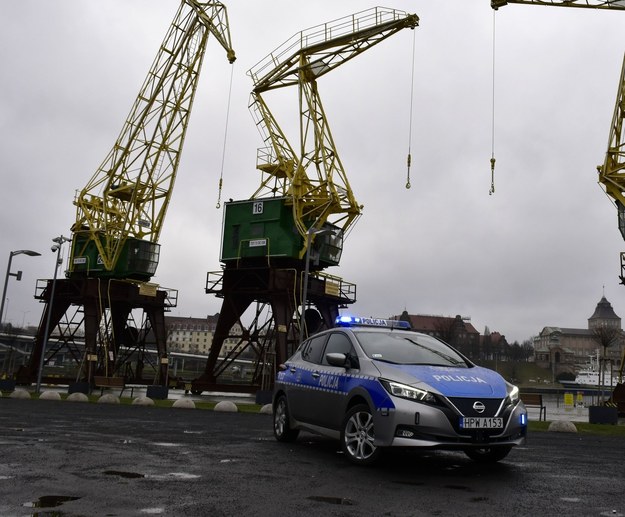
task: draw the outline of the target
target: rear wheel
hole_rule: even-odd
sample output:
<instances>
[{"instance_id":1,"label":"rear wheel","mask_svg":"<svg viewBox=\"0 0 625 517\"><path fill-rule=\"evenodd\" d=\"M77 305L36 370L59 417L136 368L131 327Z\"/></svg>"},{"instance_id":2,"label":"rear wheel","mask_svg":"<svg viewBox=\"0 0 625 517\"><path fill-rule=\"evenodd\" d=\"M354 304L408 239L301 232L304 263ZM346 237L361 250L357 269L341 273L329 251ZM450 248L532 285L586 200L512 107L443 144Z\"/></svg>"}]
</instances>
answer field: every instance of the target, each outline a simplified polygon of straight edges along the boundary
<instances>
[{"instance_id":1,"label":"rear wheel","mask_svg":"<svg viewBox=\"0 0 625 517\"><path fill-rule=\"evenodd\" d=\"M464 453L473 460L480 463L493 463L504 459L510 451L512 447L508 446L495 446L491 447L475 448L465 449Z\"/></svg>"},{"instance_id":2,"label":"rear wheel","mask_svg":"<svg viewBox=\"0 0 625 517\"><path fill-rule=\"evenodd\" d=\"M346 454L349 460L356 464L365 465L372 464L379 458L381 451L374 443L375 437L373 420L373 416L369 408L366 404L360 404L349 409L344 418L341 430L341 443L343 452Z\"/></svg>"},{"instance_id":3,"label":"rear wheel","mask_svg":"<svg viewBox=\"0 0 625 517\"><path fill-rule=\"evenodd\" d=\"M289 413L287 400L285 395L280 395L274 406L273 419L274 435L277 440L283 442L290 442L295 440L299 434L299 430L290 428L289 417Z\"/></svg>"}]
</instances>

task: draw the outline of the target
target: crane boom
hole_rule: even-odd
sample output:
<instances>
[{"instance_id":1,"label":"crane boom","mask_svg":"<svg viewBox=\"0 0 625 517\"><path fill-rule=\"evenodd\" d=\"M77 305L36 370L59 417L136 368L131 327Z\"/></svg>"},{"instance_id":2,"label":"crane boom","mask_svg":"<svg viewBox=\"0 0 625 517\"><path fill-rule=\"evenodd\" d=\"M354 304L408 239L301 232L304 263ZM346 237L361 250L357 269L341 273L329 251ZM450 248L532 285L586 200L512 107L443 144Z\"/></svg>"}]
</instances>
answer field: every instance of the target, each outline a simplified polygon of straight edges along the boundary
<instances>
[{"instance_id":1,"label":"crane boom","mask_svg":"<svg viewBox=\"0 0 625 517\"><path fill-rule=\"evenodd\" d=\"M319 229L326 223L330 223L345 233L361 212L350 186L331 134L318 90L317 79L403 29L408 28L414 29L418 24L418 16L393 9L377 7L308 29L298 33L260 62L248 72L254 82L250 107L266 147L259 150L257 168L264 173L260 186L253 195L252 200L268 196L285 196L292 205L294 225L303 238L312 226ZM271 112L263 95L268 91L296 85L299 89L300 139L298 151L293 148ZM305 251L305 245L300 252L300 259Z\"/></svg>"},{"instance_id":2,"label":"crane boom","mask_svg":"<svg viewBox=\"0 0 625 517\"><path fill-rule=\"evenodd\" d=\"M100 276L148 280L156 270L159 249L158 240L171 196L209 34L213 35L225 50L230 63L234 62L235 54L231 44L226 8L222 3L182 0L177 12L115 144L87 185L73 200L78 212L72 230L74 234L70 264L70 275Z\"/></svg>"},{"instance_id":3,"label":"crane boom","mask_svg":"<svg viewBox=\"0 0 625 517\"><path fill-rule=\"evenodd\" d=\"M616 204L618 211L618 218L619 230L625 240L625 134L623 130L623 121L625 117L625 55L618 87L615 107L609 133L608 146L603 165L598 167L600 184L604 187L607 194Z\"/></svg>"},{"instance_id":4,"label":"crane boom","mask_svg":"<svg viewBox=\"0 0 625 517\"><path fill-rule=\"evenodd\" d=\"M550 6L573 7L599 9L604 9L625 10L625 0L491 0L491 7L496 10L500 7L510 4L518 4L541 5Z\"/></svg>"}]
</instances>

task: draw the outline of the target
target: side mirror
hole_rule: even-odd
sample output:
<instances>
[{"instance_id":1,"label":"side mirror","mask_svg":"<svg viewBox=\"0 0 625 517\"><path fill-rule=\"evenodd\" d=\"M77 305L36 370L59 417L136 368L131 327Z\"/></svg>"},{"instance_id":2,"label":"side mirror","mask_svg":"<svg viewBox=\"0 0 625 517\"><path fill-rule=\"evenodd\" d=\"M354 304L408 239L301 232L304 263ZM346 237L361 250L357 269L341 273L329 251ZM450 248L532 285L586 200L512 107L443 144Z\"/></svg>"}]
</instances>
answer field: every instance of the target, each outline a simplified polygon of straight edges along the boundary
<instances>
[{"instance_id":1,"label":"side mirror","mask_svg":"<svg viewBox=\"0 0 625 517\"><path fill-rule=\"evenodd\" d=\"M329 365L333 366L342 367L348 368L350 365L347 360L347 356L342 353L326 353L326 359Z\"/></svg>"}]
</instances>

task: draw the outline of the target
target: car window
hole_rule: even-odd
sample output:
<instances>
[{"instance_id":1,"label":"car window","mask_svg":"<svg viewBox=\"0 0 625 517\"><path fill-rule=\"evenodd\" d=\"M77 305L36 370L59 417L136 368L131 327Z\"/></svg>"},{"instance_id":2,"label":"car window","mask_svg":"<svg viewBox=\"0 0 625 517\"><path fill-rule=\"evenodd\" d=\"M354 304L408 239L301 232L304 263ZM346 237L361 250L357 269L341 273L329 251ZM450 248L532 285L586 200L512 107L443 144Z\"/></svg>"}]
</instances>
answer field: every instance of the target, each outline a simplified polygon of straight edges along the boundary
<instances>
[{"instance_id":1,"label":"car window","mask_svg":"<svg viewBox=\"0 0 625 517\"><path fill-rule=\"evenodd\" d=\"M335 332L330 335L322 360L322 364L326 365L329 364L326 359L326 355L329 353L341 353L351 357L356 357L355 351L354 351L350 340L348 336L341 332Z\"/></svg>"},{"instance_id":2,"label":"car window","mask_svg":"<svg viewBox=\"0 0 625 517\"><path fill-rule=\"evenodd\" d=\"M467 367L471 366L462 356L447 344L430 336L408 332L371 332L361 331L356 334L358 341L369 358L396 364L418 364L461 367Z\"/></svg>"},{"instance_id":3,"label":"car window","mask_svg":"<svg viewBox=\"0 0 625 517\"><path fill-rule=\"evenodd\" d=\"M321 364L321 358L325 342L327 338L327 335L322 335L311 338L308 343L305 347L302 352L302 358L306 361Z\"/></svg>"}]
</instances>

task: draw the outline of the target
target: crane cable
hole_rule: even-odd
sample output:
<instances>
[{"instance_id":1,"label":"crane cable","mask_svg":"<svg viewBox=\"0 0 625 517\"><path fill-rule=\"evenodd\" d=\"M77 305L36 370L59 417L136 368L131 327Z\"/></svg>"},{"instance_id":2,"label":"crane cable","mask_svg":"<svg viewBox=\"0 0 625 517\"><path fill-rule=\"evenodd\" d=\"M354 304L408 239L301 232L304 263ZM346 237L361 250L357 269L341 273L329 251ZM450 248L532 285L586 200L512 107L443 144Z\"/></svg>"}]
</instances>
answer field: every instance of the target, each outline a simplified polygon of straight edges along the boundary
<instances>
[{"instance_id":1,"label":"crane cable","mask_svg":"<svg viewBox=\"0 0 625 517\"><path fill-rule=\"evenodd\" d=\"M413 32L412 64L411 81L410 104L409 127L409 140L408 144L407 167L407 178L405 188L410 190L411 186L410 179L411 155L412 129L413 115L414 86L415 62L416 34L416 32Z\"/></svg>"},{"instance_id":2,"label":"crane cable","mask_svg":"<svg viewBox=\"0 0 625 517\"><path fill-rule=\"evenodd\" d=\"M218 199L216 205L216 209L220 209L221 205L221 198L223 183L223 176L225 160L226 149L228 129L229 117L231 102L233 79L234 65L232 65L228 95L226 115L224 134L220 175L218 187Z\"/></svg>"},{"instance_id":3,"label":"crane cable","mask_svg":"<svg viewBox=\"0 0 625 517\"><path fill-rule=\"evenodd\" d=\"M493 34L492 38L493 42L492 55L492 98L491 131L491 156L490 160L491 174L491 186L489 191L489 195L494 194L495 190L494 178L495 168L495 128L495 41L496 43L495 34L495 16L496 10L493 10Z\"/></svg>"}]
</instances>

